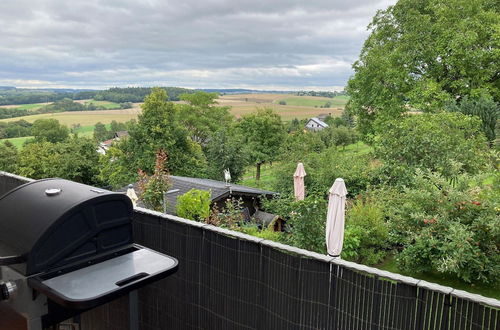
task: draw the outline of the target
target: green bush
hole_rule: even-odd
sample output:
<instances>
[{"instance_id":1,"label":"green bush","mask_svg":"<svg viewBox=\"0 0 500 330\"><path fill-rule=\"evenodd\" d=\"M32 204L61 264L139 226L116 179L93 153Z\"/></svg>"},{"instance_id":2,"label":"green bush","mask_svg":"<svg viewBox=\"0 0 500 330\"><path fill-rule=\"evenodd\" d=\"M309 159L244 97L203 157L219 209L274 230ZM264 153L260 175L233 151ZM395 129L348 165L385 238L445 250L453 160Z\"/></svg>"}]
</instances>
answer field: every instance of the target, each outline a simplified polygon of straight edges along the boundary
<instances>
[{"instance_id":1,"label":"green bush","mask_svg":"<svg viewBox=\"0 0 500 330\"><path fill-rule=\"evenodd\" d=\"M291 244L300 248L321 253L326 253L325 236L325 230L327 203L324 198L316 196L310 196L304 200L292 203L292 209L290 213L290 217L287 224L290 226L291 235L289 239Z\"/></svg>"},{"instance_id":2,"label":"green bush","mask_svg":"<svg viewBox=\"0 0 500 330\"><path fill-rule=\"evenodd\" d=\"M361 227L355 226L346 226L344 234L344 239L343 246L341 254L341 258L347 260L354 261L358 260L361 241L362 231Z\"/></svg>"},{"instance_id":3,"label":"green bush","mask_svg":"<svg viewBox=\"0 0 500 330\"><path fill-rule=\"evenodd\" d=\"M210 213L210 206L211 200L209 191L194 189L192 189L182 195L177 197L177 202L176 207L178 216L188 219L199 221L205 221L209 217Z\"/></svg>"},{"instance_id":4,"label":"green bush","mask_svg":"<svg viewBox=\"0 0 500 330\"><path fill-rule=\"evenodd\" d=\"M206 220L206 223L225 228L228 228L234 230L238 230L240 226L244 225L244 217L243 212L244 208L242 199L230 198L225 200L224 206L220 208L216 205L214 205L211 211L209 216Z\"/></svg>"},{"instance_id":5,"label":"green bush","mask_svg":"<svg viewBox=\"0 0 500 330\"><path fill-rule=\"evenodd\" d=\"M283 242L283 233L281 232L276 232L267 228L265 229L260 230L256 224L251 224L253 225L247 225L239 227L238 230L246 234L254 236L268 240L279 242Z\"/></svg>"},{"instance_id":6,"label":"green bush","mask_svg":"<svg viewBox=\"0 0 500 330\"><path fill-rule=\"evenodd\" d=\"M349 128L344 126L340 126L338 127L329 127L321 131L319 134L321 138L327 147L340 146L344 147L348 145L352 144L358 141L358 136L354 129Z\"/></svg>"},{"instance_id":7,"label":"green bush","mask_svg":"<svg viewBox=\"0 0 500 330\"><path fill-rule=\"evenodd\" d=\"M326 199L322 196L314 195L306 197L304 201L294 201L293 195L284 195L268 201L263 202L265 210L278 215L287 220L285 228L285 233L281 235L281 241L294 246L319 253L326 253L325 234L327 203Z\"/></svg>"},{"instance_id":8,"label":"green bush","mask_svg":"<svg viewBox=\"0 0 500 330\"><path fill-rule=\"evenodd\" d=\"M388 239L388 229L384 219L382 210L374 203L370 201L365 201L361 199L357 199L352 207L349 208L346 217L346 230L351 241L355 240L359 240L359 245L355 250L352 243L346 252L346 256L353 260L370 265L378 263L387 255Z\"/></svg>"},{"instance_id":9,"label":"green bush","mask_svg":"<svg viewBox=\"0 0 500 330\"><path fill-rule=\"evenodd\" d=\"M389 241L401 250L397 258L400 268L408 272L433 272L453 274L467 282L498 283L500 278L500 215L498 185L500 181L498 174L494 175L492 184L478 184L481 179L463 175L456 176L454 180L449 180L436 173L417 171L414 186L400 191L391 188L379 189L370 194L377 199L377 203L383 210L389 226Z\"/></svg>"}]
</instances>

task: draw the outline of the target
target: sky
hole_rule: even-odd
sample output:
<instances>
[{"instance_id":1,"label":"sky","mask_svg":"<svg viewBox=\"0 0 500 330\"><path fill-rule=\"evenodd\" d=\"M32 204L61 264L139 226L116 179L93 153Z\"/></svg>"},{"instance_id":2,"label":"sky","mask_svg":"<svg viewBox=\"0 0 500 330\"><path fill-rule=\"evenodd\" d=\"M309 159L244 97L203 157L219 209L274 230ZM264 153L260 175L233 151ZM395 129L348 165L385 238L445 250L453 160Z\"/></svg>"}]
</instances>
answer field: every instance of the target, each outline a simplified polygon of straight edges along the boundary
<instances>
[{"instance_id":1,"label":"sky","mask_svg":"<svg viewBox=\"0 0 500 330\"><path fill-rule=\"evenodd\" d=\"M97 89L132 86L174 86L190 88L244 88L266 90L341 90L352 74L352 64L357 58L364 41L369 34L367 27L376 11L394 4L394 0L183 0L0 0L0 85L33 88L92 88Z\"/></svg>"}]
</instances>

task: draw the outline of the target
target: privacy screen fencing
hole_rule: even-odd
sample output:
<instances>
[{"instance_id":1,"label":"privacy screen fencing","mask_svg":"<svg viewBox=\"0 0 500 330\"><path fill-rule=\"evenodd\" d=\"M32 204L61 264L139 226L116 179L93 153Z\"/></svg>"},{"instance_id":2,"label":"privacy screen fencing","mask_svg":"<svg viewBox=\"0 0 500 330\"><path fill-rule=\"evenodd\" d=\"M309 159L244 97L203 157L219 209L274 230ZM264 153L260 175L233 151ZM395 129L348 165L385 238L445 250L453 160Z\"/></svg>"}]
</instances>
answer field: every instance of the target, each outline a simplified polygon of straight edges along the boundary
<instances>
[{"instance_id":1,"label":"privacy screen fencing","mask_svg":"<svg viewBox=\"0 0 500 330\"><path fill-rule=\"evenodd\" d=\"M139 290L139 328L143 330L178 329L359 329L409 329L462 330L488 329L495 330L500 328L500 301L483 297L344 261L215 227L140 209L135 212L134 228L135 242L176 257L179 261L179 271L166 279ZM81 320L81 330L128 329L128 299L125 297L83 314ZM25 183L26 179L0 172L0 195L18 185Z\"/></svg>"},{"instance_id":2,"label":"privacy screen fencing","mask_svg":"<svg viewBox=\"0 0 500 330\"><path fill-rule=\"evenodd\" d=\"M480 302L458 297L462 293L452 289L342 261L335 261L331 258L248 236L179 219L168 220L148 212L135 214L135 229L136 242L179 258L179 272L169 278L139 291L141 329L186 329L389 329L498 329L500 325L499 310ZM492 305L499 302L491 299Z\"/></svg>"}]
</instances>

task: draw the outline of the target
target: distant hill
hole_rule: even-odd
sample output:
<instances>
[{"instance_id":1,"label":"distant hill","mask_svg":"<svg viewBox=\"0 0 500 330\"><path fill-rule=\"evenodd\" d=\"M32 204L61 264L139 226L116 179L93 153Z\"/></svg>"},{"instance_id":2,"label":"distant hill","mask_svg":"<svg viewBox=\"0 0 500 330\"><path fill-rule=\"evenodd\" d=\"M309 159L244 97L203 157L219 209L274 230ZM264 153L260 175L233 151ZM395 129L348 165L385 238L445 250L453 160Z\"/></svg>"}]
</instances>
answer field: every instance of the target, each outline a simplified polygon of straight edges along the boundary
<instances>
[{"instance_id":1,"label":"distant hill","mask_svg":"<svg viewBox=\"0 0 500 330\"><path fill-rule=\"evenodd\" d=\"M145 97L151 93L153 87L127 87L123 88L115 87L104 90L82 89L58 88L48 88L38 89L18 88L11 86L0 86L0 105L12 105L41 103L56 102L66 98L74 100L90 99L94 99L98 101L108 101L118 103L132 102L133 103L143 102ZM246 89L216 89L212 88L204 89L191 89L176 87L162 87L167 93L170 101L178 101L181 94L197 92L197 90L207 92L214 92L222 95L241 94L289 94L332 97L343 94L345 92L323 92L305 91L301 92L289 91L270 91Z\"/></svg>"},{"instance_id":2,"label":"distant hill","mask_svg":"<svg viewBox=\"0 0 500 330\"><path fill-rule=\"evenodd\" d=\"M0 89L0 105L11 105L41 103L56 102L66 98L74 100L90 99L94 99L98 101L107 101L119 103L132 102L143 102L145 97L151 93L152 88L148 87L134 87L120 88L116 87L105 90L79 89L60 89L56 88L36 89L28 89L5 86ZM179 100L180 95L186 93L194 93L196 90L174 87L161 87L166 90L170 101L175 101Z\"/></svg>"},{"instance_id":3,"label":"distant hill","mask_svg":"<svg viewBox=\"0 0 500 330\"><path fill-rule=\"evenodd\" d=\"M286 94L295 93L291 91L273 91L263 90L241 89L196 89L198 90L211 93L213 92L221 94L260 94L264 93L269 94Z\"/></svg>"}]
</instances>

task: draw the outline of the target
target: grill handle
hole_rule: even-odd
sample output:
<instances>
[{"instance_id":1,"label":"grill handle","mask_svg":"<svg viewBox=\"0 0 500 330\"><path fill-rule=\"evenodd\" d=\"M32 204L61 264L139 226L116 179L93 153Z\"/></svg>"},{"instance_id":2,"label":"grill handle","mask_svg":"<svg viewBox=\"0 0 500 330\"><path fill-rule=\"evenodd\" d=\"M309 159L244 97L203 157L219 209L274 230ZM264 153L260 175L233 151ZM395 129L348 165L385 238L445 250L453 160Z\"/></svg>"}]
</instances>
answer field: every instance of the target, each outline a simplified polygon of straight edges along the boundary
<instances>
[{"instance_id":1,"label":"grill handle","mask_svg":"<svg viewBox=\"0 0 500 330\"><path fill-rule=\"evenodd\" d=\"M18 264L26 262L26 257L25 255L21 255L19 256L0 256L0 266L5 266L14 264Z\"/></svg>"}]
</instances>

